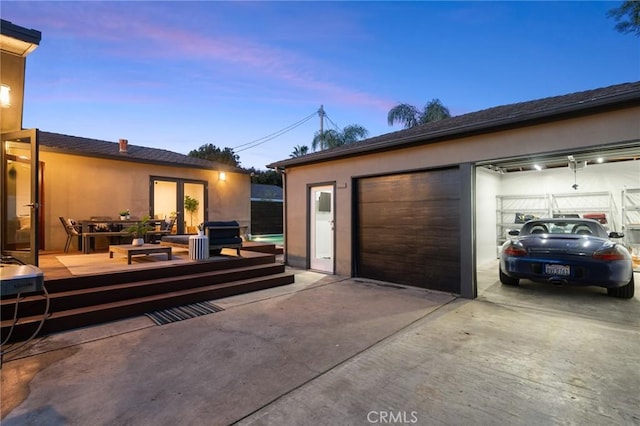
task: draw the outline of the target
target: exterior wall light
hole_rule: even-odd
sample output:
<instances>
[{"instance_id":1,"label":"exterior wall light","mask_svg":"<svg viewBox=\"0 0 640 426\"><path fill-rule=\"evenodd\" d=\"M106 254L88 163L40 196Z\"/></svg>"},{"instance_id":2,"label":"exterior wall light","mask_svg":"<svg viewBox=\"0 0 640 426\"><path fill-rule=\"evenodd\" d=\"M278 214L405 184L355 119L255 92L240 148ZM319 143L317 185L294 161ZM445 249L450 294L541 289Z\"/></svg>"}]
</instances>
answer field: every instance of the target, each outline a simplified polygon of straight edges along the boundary
<instances>
[{"instance_id":1,"label":"exterior wall light","mask_svg":"<svg viewBox=\"0 0 640 426\"><path fill-rule=\"evenodd\" d=\"M220 171L219 174L219 180L222 181L226 181L226 173L222 171Z\"/></svg>"},{"instance_id":2,"label":"exterior wall light","mask_svg":"<svg viewBox=\"0 0 640 426\"><path fill-rule=\"evenodd\" d=\"M9 108L11 105L10 93L11 89L8 85L4 84L0 85L0 104L2 108Z\"/></svg>"}]
</instances>

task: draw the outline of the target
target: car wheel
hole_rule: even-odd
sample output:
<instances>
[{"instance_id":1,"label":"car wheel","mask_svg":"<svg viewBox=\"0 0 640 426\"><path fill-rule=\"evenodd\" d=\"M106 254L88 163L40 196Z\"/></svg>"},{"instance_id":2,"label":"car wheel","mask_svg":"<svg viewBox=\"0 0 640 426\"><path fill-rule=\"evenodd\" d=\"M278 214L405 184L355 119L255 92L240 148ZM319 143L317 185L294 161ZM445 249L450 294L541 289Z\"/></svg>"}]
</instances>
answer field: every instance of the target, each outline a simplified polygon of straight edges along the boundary
<instances>
[{"instance_id":1,"label":"car wheel","mask_svg":"<svg viewBox=\"0 0 640 426\"><path fill-rule=\"evenodd\" d=\"M507 275L503 273L501 269L499 269L499 278L501 283L505 285L514 286L520 285L519 284L519 279L515 278L512 278Z\"/></svg>"},{"instance_id":2,"label":"car wheel","mask_svg":"<svg viewBox=\"0 0 640 426\"><path fill-rule=\"evenodd\" d=\"M621 298L629 299L634 297L634 277L632 273L632 277L628 284L624 286L615 288L608 288L607 293L609 296Z\"/></svg>"}]
</instances>

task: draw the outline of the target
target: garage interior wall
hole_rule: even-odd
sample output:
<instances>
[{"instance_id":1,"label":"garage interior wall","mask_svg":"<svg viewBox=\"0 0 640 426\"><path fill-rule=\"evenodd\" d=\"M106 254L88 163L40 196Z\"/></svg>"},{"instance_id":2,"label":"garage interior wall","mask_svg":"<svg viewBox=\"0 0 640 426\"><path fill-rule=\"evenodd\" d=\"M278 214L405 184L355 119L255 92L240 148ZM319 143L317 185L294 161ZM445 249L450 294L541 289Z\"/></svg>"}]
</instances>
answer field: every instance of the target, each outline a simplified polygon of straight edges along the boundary
<instances>
[{"instance_id":1,"label":"garage interior wall","mask_svg":"<svg viewBox=\"0 0 640 426\"><path fill-rule=\"evenodd\" d=\"M594 192L610 192L612 197L613 212L617 230L620 231L621 223L622 192L624 188L640 188L640 160L597 164L589 164L586 168L577 170L576 177L579 190L573 190L574 178L574 172L567 167L500 174L482 167L476 167L476 232L477 262L478 266L496 259L497 255L497 230L496 197L502 195L515 195L576 194Z\"/></svg>"}]
</instances>

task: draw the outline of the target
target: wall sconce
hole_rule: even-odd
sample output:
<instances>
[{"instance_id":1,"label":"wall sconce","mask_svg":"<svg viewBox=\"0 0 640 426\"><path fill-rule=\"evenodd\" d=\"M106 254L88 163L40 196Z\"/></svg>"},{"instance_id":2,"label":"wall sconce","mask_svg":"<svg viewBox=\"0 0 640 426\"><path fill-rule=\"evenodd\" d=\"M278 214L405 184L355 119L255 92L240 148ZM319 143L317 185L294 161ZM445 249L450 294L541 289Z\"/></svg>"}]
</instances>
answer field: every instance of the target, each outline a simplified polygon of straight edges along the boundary
<instances>
[{"instance_id":1,"label":"wall sconce","mask_svg":"<svg viewBox=\"0 0 640 426\"><path fill-rule=\"evenodd\" d=\"M226 181L226 173L222 171L220 171L219 174L219 181Z\"/></svg>"},{"instance_id":2,"label":"wall sconce","mask_svg":"<svg viewBox=\"0 0 640 426\"><path fill-rule=\"evenodd\" d=\"M8 108L11 106L10 93L11 89L8 85L4 84L0 85L0 104L2 108Z\"/></svg>"}]
</instances>

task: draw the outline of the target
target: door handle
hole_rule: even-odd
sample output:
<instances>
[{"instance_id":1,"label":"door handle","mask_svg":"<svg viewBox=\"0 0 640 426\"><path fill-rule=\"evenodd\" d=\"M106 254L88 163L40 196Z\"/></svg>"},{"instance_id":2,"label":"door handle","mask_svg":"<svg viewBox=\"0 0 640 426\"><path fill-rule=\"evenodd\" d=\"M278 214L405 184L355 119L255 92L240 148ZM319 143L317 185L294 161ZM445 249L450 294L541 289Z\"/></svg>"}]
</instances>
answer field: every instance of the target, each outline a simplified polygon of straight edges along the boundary
<instances>
[{"instance_id":1,"label":"door handle","mask_svg":"<svg viewBox=\"0 0 640 426\"><path fill-rule=\"evenodd\" d=\"M24 207L39 208L39 204L37 203L29 203L23 206L26 206Z\"/></svg>"}]
</instances>

